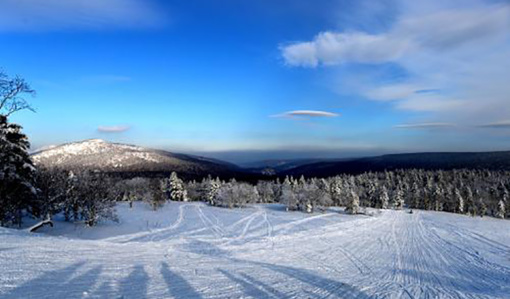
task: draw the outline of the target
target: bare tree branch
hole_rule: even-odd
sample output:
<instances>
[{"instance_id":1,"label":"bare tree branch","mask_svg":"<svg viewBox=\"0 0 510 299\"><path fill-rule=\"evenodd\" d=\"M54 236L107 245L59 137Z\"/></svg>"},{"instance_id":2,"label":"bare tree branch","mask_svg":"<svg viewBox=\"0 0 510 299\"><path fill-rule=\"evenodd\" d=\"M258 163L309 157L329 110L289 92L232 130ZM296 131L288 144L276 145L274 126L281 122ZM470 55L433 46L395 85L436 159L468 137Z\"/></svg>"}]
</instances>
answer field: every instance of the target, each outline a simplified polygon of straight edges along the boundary
<instances>
[{"instance_id":1,"label":"bare tree branch","mask_svg":"<svg viewBox=\"0 0 510 299\"><path fill-rule=\"evenodd\" d=\"M7 116L9 116L18 111L25 110L35 111L30 105L24 96L29 95L35 95L35 92L24 79L18 76L14 78L9 78L4 72L0 71L0 114Z\"/></svg>"}]
</instances>

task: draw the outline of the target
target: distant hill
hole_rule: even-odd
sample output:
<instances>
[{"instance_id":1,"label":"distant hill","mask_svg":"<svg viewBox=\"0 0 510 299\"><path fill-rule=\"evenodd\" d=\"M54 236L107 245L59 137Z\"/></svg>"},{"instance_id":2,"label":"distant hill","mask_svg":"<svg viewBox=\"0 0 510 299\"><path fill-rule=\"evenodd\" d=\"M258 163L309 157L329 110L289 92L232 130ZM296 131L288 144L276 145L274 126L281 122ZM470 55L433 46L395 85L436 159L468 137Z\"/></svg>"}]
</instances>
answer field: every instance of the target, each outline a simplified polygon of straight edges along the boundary
<instances>
[{"instance_id":1,"label":"distant hill","mask_svg":"<svg viewBox=\"0 0 510 299\"><path fill-rule=\"evenodd\" d=\"M428 153L396 154L373 157L345 159L290 159L268 160L246 164L242 168L234 164L210 158L181 154L124 144L112 143L97 139L91 139L52 147L33 153L32 157L36 165L40 165L48 167L57 167L68 170L79 169L85 169L113 174L125 177L143 176L148 177L157 177L166 176L175 170L183 179L201 179L209 174L214 177L218 176L223 179L235 178L241 180L254 182L260 179L271 179L277 176L282 177L288 175L314 177L327 177L339 174L357 174L370 171L374 172L388 170L417 168L431 170L441 169L446 170L466 168L473 169L510 170L510 151L498 152L464 153Z\"/></svg>"},{"instance_id":2,"label":"distant hill","mask_svg":"<svg viewBox=\"0 0 510 299\"><path fill-rule=\"evenodd\" d=\"M348 160L346 159L329 159L313 158L308 159L272 159L252 162L241 164L242 168L243 166L245 170L255 173L261 173L267 175L272 175L276 174L293 169L297 167L314 163L323 162L330 162Z\"/></svg>"},{"instance_id":3,"label":"distant hill","mask_svg":"<svg viewBox=\"0 0 510 299\"><path fill-rule=\"evenodd\" d=\"M209 158L187 155L123 144L111 143L98 139L92 139L83 141L65 144L36 152L31 155L35 164L50 167L56 167L69 170L78 169L84 169L120 175L128 177L135 176L160 176L167 175L174 171L184 178L189 179L200 179L208 175L217 176L227 179L233 177L244 179L251 179L251 175L246 173L234 164Z\"/></svg>"},{"instance_id":4,"label":"distant hill","mask_svg":"<svg viewBox=\"0 0 510 299\"><path fill-rule=\"evenodd\" d=\"M510 151L505 151L501 152L460 153L428 153L396 154L386 155L375 157L361 158L339 161L325 161L307 164L295 167L278 173L279 177L287 175L298 176L302 175L310 177L327 177L339 174L357 174L370 171L374 172L378 171L416 168L430 170L448 170L465 168L472 169L510 170Z\"/></svg>"}]
</instances>

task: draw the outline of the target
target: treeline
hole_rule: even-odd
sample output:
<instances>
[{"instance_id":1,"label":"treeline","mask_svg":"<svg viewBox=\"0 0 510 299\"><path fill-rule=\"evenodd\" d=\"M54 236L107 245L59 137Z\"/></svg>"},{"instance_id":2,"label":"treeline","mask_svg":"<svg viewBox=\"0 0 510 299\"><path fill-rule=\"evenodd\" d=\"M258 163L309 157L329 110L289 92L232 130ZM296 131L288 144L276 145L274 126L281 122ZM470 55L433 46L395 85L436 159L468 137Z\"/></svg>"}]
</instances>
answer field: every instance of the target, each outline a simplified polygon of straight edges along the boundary
<instances>
[{"instance_id":1,"label":"treeline","mask_svg":"<svg viewBox=\"0 0 510 299\"><path fill-rule=\"evenodd\" d=\"M400 209L405 208L441 211L479 216L491 216L502 218L509 217L509 201L510 173L505 171L470 170L428 171L413 169L373 173L369 172L359 175L343 175L325 179L309 178L311 179L286 177L283 181L261 181L255 186L233 180L229 182L208 178L199 183L193 181L186 184L186 190L193 195L192 200L206 200L213 205L232 207L239 207L249 203L272 203L276 202L284 204L288 210L296 210L311 212L331 206L342 206L352 213L357 213L364 207L384 209Z\"/></svg>"},{"instance_id":2,"label":"treeline","mask_svg":"<svg viewBox=\"0 0 510 299\"><path fill-rule=\"evenodd\" d=\"M332 206L344 206L349 213L357 214L367 207L383 209L391 208L396 209L408 208L441 211L464 214L508 218L510 209L509 204L510 171L464 170L438 171L406 170L366 173L359 175L343 175L325 179L288 177L282 180L263 181L253 184L231 180L227 182L209 177L199 181L184 182L174 172L167 178L144 178L122 179L91 171L67 171L56 169L37 169L33 164L28 153L29 143L20 126L8 122L4 115L0 115L0 226L20 225L25 214L44 220L50 220L54 215L62 213L66 221L80 222L92 226L103 220L117 220L115 205L118 201L132 202L141 200L146 201L154 209L158 209L168 201L205 201L211 205L230 208L241 207L250 203L281 203L289 210L312 212Z\"/></svg>"},{"instance_id":3,"label":"treeline","mask_svg":"<svg viewBox=\"0 0 510 299\"><path fill-rule=\"evenodd\" d=\"M66 221L79 222L92 226L103 220L117 220L115 206L118 201L127 201L131 207L134 201L145 201L155 211L169 201L203 201L213 206L232 208L258 203L282 203L288 211L317 212L332 206L345 207L347 212L354 214L362 213L365 208L390 209L401 209L405 208L441 211L478 216L508 217L510 176L508 172L467 170L437 171L408 170L361 174L356 176L344 175L325 179L288 177L281 181L260 181L255 185L234 180L226 181L209 177L199 181L184 182L173 172L168 179L146 178L120 179L89 171L71 172L54 169L38 169L35 176L33 196L28 207L19 206L15 215L20 215L24 212L45 220L61 213ZM3 225L18 223L22 218L7 218L8 222L3 214Z\"/></svg>"}]
</instances>

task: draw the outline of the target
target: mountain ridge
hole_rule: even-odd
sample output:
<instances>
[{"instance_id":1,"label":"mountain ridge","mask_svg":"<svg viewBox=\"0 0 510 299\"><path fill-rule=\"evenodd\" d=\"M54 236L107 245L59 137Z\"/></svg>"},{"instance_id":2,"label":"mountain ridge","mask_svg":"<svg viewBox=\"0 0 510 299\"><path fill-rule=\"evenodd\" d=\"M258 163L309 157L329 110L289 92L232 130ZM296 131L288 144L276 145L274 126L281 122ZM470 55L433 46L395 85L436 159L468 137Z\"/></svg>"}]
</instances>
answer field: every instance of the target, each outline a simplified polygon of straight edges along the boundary
<instances>
[{"instance_id":1,"label":"mountain ridge","mask_svg":"<svg viewBox=\"0 0 510 299\"><path fill-rule=\"evenodd\" d=\"M185 178L192 179L204 177L208 175L224 177L225 178L239 176L242 171L236 164L200 156L195 156L148 148L127 144L107 142L101 139L88 139L81 141L67 143L32 153L32 157L36 165L66 169L81 169L129 175L130 173L134 175L141 174L152 176L165 175L174 171L178 173Z\"/></svg>"},{"instance_id":2,"label":"mountain ridge","mask_svg":"<svg viewBox=\"0 0 510 299\"><path fill-rule=\"evenodd\" d=\"M495 151L491 152L430 152L414 153L390 154L372 157L357 158L340 161L325 161L303 165L279 173L280 176L290 175L295 176L301 175L319 177L326 177L341 174L358 174L370 171L375 172L388 170L407 169L415 168L429 170L440 170L467 169L510 170L510 151Z\"/></svg>"}]
</instances>

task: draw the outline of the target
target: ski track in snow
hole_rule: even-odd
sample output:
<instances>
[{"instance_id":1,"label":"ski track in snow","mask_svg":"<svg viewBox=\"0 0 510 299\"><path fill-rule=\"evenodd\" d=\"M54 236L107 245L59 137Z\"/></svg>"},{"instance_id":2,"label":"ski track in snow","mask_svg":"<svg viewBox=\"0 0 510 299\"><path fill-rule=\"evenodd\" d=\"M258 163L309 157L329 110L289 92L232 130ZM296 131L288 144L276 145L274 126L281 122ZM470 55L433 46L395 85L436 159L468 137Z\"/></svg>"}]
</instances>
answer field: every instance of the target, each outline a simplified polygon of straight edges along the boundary
<instances>
[{"instance_id":1,"label":"ski track in snow","mask_svg":"<svg viewBox=\"0 0 510 299\"><path fill-rule=\"evenodd\" d=\"M347 215L337 211L309 215L299 212L286 212L278 205L257 205L242 209L226 209L211 207L201 203L169 203L159 211L150 211L139 202L132 210L119 203L120 224L104 224L94 228L79 228L59 221L54 228L43 228L40 233L32 234L22 231L0 228L0 298L285 298L510 298L510 221L433 212L416 211L412 214L402 211L385 211L372 217Z\"/></svg>"}]
</instances>

